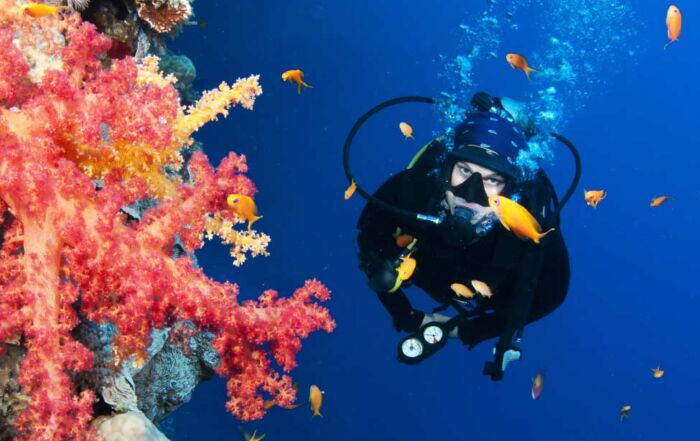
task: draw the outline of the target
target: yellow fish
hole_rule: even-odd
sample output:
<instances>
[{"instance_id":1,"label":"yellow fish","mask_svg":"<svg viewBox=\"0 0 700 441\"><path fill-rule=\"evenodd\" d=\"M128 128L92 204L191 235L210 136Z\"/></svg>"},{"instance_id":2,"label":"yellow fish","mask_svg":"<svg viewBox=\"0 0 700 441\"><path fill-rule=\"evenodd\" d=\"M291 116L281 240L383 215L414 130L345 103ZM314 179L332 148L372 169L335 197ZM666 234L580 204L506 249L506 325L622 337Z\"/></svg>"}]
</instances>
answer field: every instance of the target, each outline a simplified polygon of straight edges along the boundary
<instances>
[{"instance_id":1,"label":"yellow fish","mask_svg":"<svg viewBox=\"0 0 700 441\"><path fill-rule=\"evenodd\" d=\"M399 127L401 132L406 139L414 139L413 134L412 136L413 130L413 129L408 123L404 122L400 122Z\"/></svg>"},{"instance_id":2,"label":"yellow fish","mask_svg":"<svg viewBox=\"0 0 700 441\"><path fill-rule=\"evenodd\" d=\"M268 410L275 406L276 404L275 400L271 399L264 401L264 410ZM289 405L285 406L281 406L285 409L292 410L300 406L302 404L296 403L294 404ZM293 385L293 389L296 393L298 390L298 383L294 381Z\"/></svg>"},{"instance_id":3,"label":"yellow fish","mask_svg":"<svg viewBox=\"0 0 700 441\"><path fill-rule=\"evenodd\" d=\"M531 396L533 400L538 400L542 394L544 382L544 372L541 371L536 374L536 376L533 380L533 383L531 389Z\"/></svg>"},{"instance_id":4,"label":"yellow fish","mask_svg":"<svg viewBox=\"0 0 700 441\"><path fill-rule=\"evenodd\" d=\"M481 281L477 280L473 280L472 279L471 284L475 291L485 298L491 298L493 294L491 288L485 283Z\"/></svg>"},{"instance_id":5,"label":"yellow fish","mask_svg":"<svg viewBox=\"0 0 700 441\"><path fill-rule=\"evenodd\" d=\"M538 222L526 208L514 201L503 196L497 195L488 197L489 205L499 219L502 225L509 231L511 231L523 240L530 239L535 243L538 244L541 238L555 230L553 227L542 234L541 228Z\"/></svg>"},{"instance_id":6,"label":"yellow fish","mask_svg":"<svg viewBox=\"0 0 700 441\"><path fill-rule=\"evenodd\" d=\"M594 208L596 208L599 202L605 198L606 198L607 194L606 190L592 190L588 191L584 189L584 196L586 203Z\"/></svg>"},{"instance_id":7,"label":"yellow fish","mask_svg":"<svg viewBox=\"0 0 700 441\"><path fill-rule=\"evenodd\" d=\"M350 185L345 191L344 196L345 200L347 200L355 193L357 186L354 180L352 180Z\"/></svg>"},{"instance_id":8,"label":"yellow fish","mask_svg":"<svg viewBox=\"0 0 700 441\"><path fill-rule=\"evenodd\" d=\"M677 6L672 5L668 8L667 13L666 22L669 41L664 47L664 51L672 42L678 41L682 28L682 15L680 11Z\"/></svg>"},{"instance_id":9,"label":"yellow fish","mask_svg":"<svg viewBox=\"0 0 700 441\"><path fill-rule=\"evenodd\" d=\"M625 422L624 421L628 416L628 414L631 410L631 405L626 405L622 407L620 411L620 418L621 422Z\"/></svg>"},{"instance_id":10,"label":"yellow fish","mask_svg":"<svg viewBox=\"0 0 700 441\"><path fill-rule=\"evenodd\" d=\"M450 286L453 291L457 295L461 297L468 298L472 298L476 295L475 294L472 290L465 285L460 283L454 283L450 285Z\"/></svg>"},{"instance_id":11,"label":"yellow fish","mask_svg":"<svg viewBox=\"0 0 700 441\"><path fill-rule=\"evenodd\" d=\"M71 9L66 6L59 6L40 3L29 2L21 5L20 10L26 14L34 18L38 18L48 16L50 15L55 16L58 14L58 11Z\"/></svg>"},{"instance_id":12,"label":"yellow fish","mask_svg":"<svg viewBox=\"0 0 700 441\"><path fill-rule=\"evenodd\" d=\"M411 257L413 251L410 251L408 255L404 257L401 257L401 263L396 270L398 274L399 279L403 281L408 280L412 275L415 270L416 266L416 260Z\"/></svg>"},{"instance_id":13,"label":"yellow fish","mask_svg":"<svg viewBox=\"0 0 700 441\"><path fill-rule=\"evenodd\" d=\"M657 207L663 203L667 200L672 199L668 196L658 196L660 197L656 197L651 201L650 206L653 207Z\"/></svg>"},{"instance_id":14,"label":"yellow fish","mask_svg":"<svg viewBox=\"0 0 700 441\"><path fill-rule=\"evenodd\" d=\"M298 87L298 93L301 94L302 86L308 88L312 88L314 87L303 81L304 74L302 70L298 69L291 69L293 70L288 70L283 73L281 77L284 82L289 80L297 83Z\"/></svg>"},{"instance_id":15,"label":"yellow fish","mask_svg":"<svg viewBox=\"0 0 700 441\"><path fill-rule=\"evenodd\" d=\"M263 434L259 438L257 435L257 431L255 430L252 435L247 433L248 432L242 432L242 436L244 441L261 441L267 435Z\"/></svg>"},{"instance_id":16,"label":"yellow fish","mask_svg":"<svg viewBox=\"0 0 700 441\"><path fill-rule=\"evenodd\" d=\"M310 386L309 400L311 408L313 412L312 416L318 416L322 417L320 410L322 403L322 396L324 392L320 390L319 386L313 385Z\"/></svg>"},{"instance_id":17,"label":"yellow fish","mask_svg":"<svg viewBox=\"0 0 700 441\"><path fill-rule=\"evenodd\" d=\"M249 196L241 194L230 194L227 198L227 203L237 216L248 221L248 230L250 230L253 223L262 218L262 216L257 216L257 208L253 199Z\"/></svg>"},{"instance_id":18,"label":"yellow fish","mask_svg":"<svg viewBox=\"0 0 700 441\"><path fill-rule=\"evenodd\" d=\"M663 377L665 373L665 371L661 369L660 370L660 366L657 367L652 369L653 375L655 379L659 379Z\"/></svg>"}]
</instances>

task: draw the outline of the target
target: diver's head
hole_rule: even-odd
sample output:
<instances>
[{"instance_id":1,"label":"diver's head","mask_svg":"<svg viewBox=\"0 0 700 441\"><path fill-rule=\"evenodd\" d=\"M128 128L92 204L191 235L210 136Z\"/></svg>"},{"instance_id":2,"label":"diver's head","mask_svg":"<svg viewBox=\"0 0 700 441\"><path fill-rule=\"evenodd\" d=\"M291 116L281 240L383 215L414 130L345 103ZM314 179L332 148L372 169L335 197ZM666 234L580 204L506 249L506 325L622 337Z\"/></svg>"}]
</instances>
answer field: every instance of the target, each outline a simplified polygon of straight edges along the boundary
<instances>
[{"instance_id":1,"label":"diver's head","mask_svg":"<svg viewBox=\"0 0 700 441\"><path fill-rule=\"evenodd\" d=\"M477 112L468 114L465 120L454 129L453 149L448 152L444 177L445 187L445 196L444 205L452 219L451 223L454 230L466 230L475 229L477 235L482 235L489 231L494 219L493 213L488 207L488 197L502 194L508 196L514 191L519 175L515 161L519 150L527 147L526 141L522 133L513 123L498 115L487 112Z\"/></svg>"},{"instance_id":2,"label":"diver's head","mask_svg":"<svg viewBox=\"0 0 700 441\"><path fill-rule=\"evenodd\" d=\"M448 153L453 163L459 161L467 161L485 167L498 173L510 180L518 179L519 171L515 163L519 150L527 148L527 142L522 132L515 124L496 114L488 112L475 112L469 114L461 124L455 128L453 140L454 148Z\"/></svg>"},{"instance_id":3,"label":"diver's head","mask_svg":"<svg viewBox=\"0 0 700 441\"><path fill-rule=\"evenodd\" d=\"M503 194L506 187L507 178L501 174L486 167L467 161L457 161L454 164L450 173L448 187L446 191L446 198L450 212L450 214L454 214L455 208L469 208L476 204L484 206L488 206L488 197Z\"/></svg>"}]
</instances>

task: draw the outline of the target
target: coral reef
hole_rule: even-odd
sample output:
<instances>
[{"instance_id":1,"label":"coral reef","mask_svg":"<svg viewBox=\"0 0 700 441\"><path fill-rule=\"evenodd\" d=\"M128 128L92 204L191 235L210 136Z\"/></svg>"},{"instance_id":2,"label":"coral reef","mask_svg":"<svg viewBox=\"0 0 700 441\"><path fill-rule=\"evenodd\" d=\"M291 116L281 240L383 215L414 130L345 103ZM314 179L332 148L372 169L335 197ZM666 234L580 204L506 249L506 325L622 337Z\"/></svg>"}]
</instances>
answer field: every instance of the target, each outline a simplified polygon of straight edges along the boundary
<instances>
[{"instance_id":1,"label":"coral reef","mask_svg":"<svg viewBox=\"0 0 700 441\"><path fill-rule=\"evenodd\" d=\"M234 104L250 110L261 91L257 75L237 80L232 86L223 83L190 106L181 106L175 86L176 77L162 74L157 57L106 59L112 42L74 12L33 19L20 13L13 0L0 0L0 144L0 212L4 213L0 229L0 342L15 347L0 357L22 363L19 372L8 367L4 389L12 387L13 404L0 407L10 415L19 440L83 440L98 437L96 426L139 427L142 433L153 433L147 424L137 423L143 414L133 406L143 398L155 402L148 415L156 420L187 399L196 382L215 372L227 379L228 410L243 421L264 416L264 393L281 405L291 404L296 396L287 372L295 367L302 338L319 329L331 332L335 325L327 310L316 302L328 300L330 291L317 280L309 280L290 297L282 298L273 290L266 291L255 301L238 302L238 286L210 280L196 264L192 254L215 234L231 245L235 263L243 262L246 253L264 254L269 237L260 234L246 235L233 229L241 221L225 205L229 193L255 194L256 187L246 176L246 157L231 153L214 169L191 137L202 125L222 115ZM144 385L156 377L166 381L187 379L185 389L161 387L151 391ZM128 414L90 424L98 407ZM175 362L187 368L169 373L161 365Z\"/></svg>"}]
</instances>

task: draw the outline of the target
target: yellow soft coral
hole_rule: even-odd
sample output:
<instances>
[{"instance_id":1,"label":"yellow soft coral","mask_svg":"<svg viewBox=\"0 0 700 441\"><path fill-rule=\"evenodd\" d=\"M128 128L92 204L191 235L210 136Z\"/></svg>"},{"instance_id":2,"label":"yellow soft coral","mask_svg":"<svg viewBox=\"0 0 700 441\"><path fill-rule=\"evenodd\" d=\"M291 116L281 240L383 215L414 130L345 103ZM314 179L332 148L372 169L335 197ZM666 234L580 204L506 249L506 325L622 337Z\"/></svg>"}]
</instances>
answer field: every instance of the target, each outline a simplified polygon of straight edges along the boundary
<instances>
[{"instance_id":1,"label":"yellow soft coral","mask_svg":"<svg viewBox=\"0 0 700 441\"><path fill-rule=\"evenodd\" d=\"M143 179L147 184L153 195L159 198L174 196L177 183L170 180L163 172L163 168L168 165L177 170L181 167L183 161L180 152L181 147L192 144L191 135L206 123L217 119L220 113L227 117L229 107L238 104L250 110L256 96L263 93L258 81L259 76L254 75L244 79L238 79L231 88L224 82L217 89L205 92L200 100L193 106L181 106L174 121L163 121L172 125L173 134L172 141L166 149L156 149L145 143L138 143L121 140L111 140L103 142L99 147L78 143L72 159L79 163L81 170L93 179L101 179L111 171L117 169L125 172L124 179L136 177ZM159 57L150 56L143 59L138 66L137 86L169 87L177 81L172 75L164 76L159 70Z\"/></svg>"},{"instance_id":2,"label":"yellow soft coral","mask_svg":"<svg viewBox=\"0 0 700 441\"><path fill-rule=\"evenodd\" d=\"M247 78L237 80L231 88L224 81L219 85L218 89L205 92L195 105L182 108L173 124L174 139L180 144L187 145L192 143L190 136L209 121L217 120L219 114L227 116L229 107L236 104L251 110L255 97L262 93L262 89L259 83L259 75L253 75Z\"/></svg>"},{"instance_id":3,"label":"yellow soft coral","mask_svg":"<svg viewBox=\"0 0 700 441\"><path fill-rule=\"evenodd\" d=\"M174 75L170 74L164 77L159 70L159 65L160 59L156 56L150 55L143 58L139 66L137 82L139 86L147 84L155 85L160 87L164 87L170 84L174 84L178 81Z\"/></svg>"},{"instance_id":4,"label":"yellow soft coral","mask_svg":"<svg viewBox=\"0 0 700 441\"><path fill-rule=\"evenodd\" d=\"M267 246L271 240L268 235L251 230L245 230L241 231L233 229L234 223L229 220L222 219L218 213L217 215L207 217L205 224L206 237L209 241L215 236L219 237L222 241L222 243L227 245L232 244L230 255L234 258L233 265L238 266L242 265L246 260L246 254L250 252L251 258L260 255L268 256Z\"/></svg>"}]
</instances>

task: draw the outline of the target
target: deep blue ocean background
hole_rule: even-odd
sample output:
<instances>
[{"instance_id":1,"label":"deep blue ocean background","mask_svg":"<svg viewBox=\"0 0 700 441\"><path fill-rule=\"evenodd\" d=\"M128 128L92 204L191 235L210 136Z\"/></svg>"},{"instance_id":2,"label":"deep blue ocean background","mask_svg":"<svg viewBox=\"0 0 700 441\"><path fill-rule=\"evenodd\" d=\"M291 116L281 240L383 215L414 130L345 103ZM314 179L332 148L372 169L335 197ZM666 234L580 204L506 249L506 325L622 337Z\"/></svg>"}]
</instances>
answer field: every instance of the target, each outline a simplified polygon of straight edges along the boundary
<instances>
[{"instance_id":1,"label":"deep blue ocean background","mask_svg":"<svg viewBox=\"0 0 700 441\"><path fill-rule=\"evenodd\" d=\"M308 278L317 277L334 292L328 305L338 325L332 334L316 333L305 341L293 376L300 386L298 410L272 409L263 420L242 424L225 411L225 383L217 378L199 385L192 399L162 425L171 440L240 440L239 428L266 434L266 440L543 440L697 440L700 382L698 267L699 186L697 54L700 4L692 0L677 4L685 17L682 37L665 51L667 3L655 0L524 0L470 1L360 0L234 1L195 1L196 17L206 21L206 27L189 26L168 47L191 58L197 69L196 89L205 90L259 72L264 92L251 112L236 108L226 119L207 125L197 135L214 165L231 149L247 156L262 218L254 227L272 236L270 256L252 259L240 268L233 267L226 249L214 240L196 255L210 277L238 282L244 298L254 298L269 287L288 295ZM577 144L584 162L581 184L563 213L562 228L571 258L571 284L566 302L553 314L525 328L523 360L510 366L503 381L494 383L480 373L494 342L483 343L470 352L457 340L419 366L399 364L395 350L401 336L357 267L355 224L365 202L359 197L342 199L347 183L342 168L342 145L349 128L362 113L383 100L406 95L437 96L442 92L470 94L479 89L531 103L536 111L552 111L554 126ZM389 176L404 168L418 149L446 127L434 107L410 103L381 113L362 128L351 154L358 182L372 192ZM573 174L573 162L567 150L555 144L545 167L562 196ZM533 67L555 71L533 75L532 82L505 62L505 52L524 53ZM281 81L282 71L300 67L313 87L297 95L296 86ZM317 383L325 392L321 418L310 419L308 385ZM606 189L609 195L595 210L584 203L583 189ZM531 380L539 370L546 370L544 393L538 402L530 399ZM414 305L429 311L433 305L414 287L408 291ZM462 54L472 67L455 75L448 66ZM410 121L416 141L403 140L397 122ZM657 208L648 207L653 196L672 195L672 200ZM621 424L618 411L625 404L633 406L628 419ZM660 364L667 374L656 381L650 370ZM497 21L483 22L484 12ZM558 71L566 57L567 72ZM547 98L549 86L558 92Z\"/></svg>"}]
</instances>

